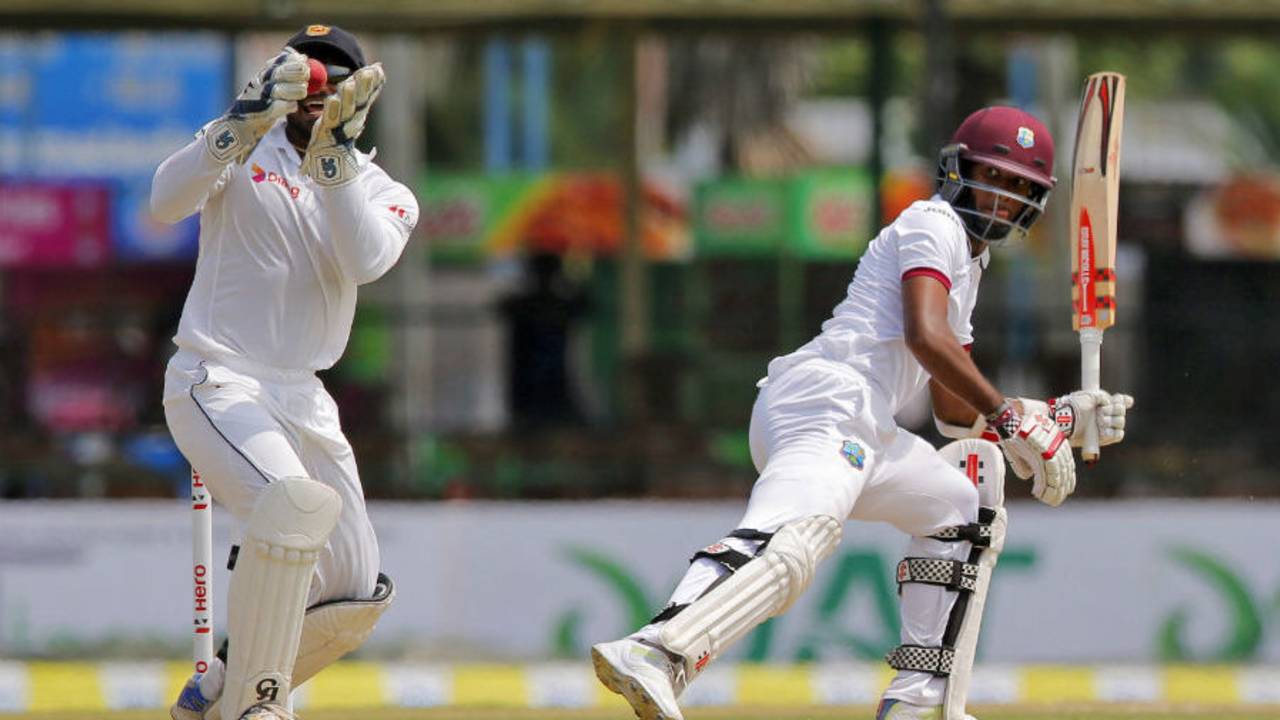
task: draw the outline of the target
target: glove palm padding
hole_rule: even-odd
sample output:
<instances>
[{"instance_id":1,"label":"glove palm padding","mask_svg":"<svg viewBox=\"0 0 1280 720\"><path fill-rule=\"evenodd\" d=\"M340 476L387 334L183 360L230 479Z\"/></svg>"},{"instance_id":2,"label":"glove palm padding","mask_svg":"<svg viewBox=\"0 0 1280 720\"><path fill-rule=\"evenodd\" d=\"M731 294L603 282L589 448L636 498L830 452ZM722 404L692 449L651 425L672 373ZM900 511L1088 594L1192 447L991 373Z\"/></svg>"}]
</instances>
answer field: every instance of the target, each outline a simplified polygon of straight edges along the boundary
<instances>
[{"instance_id":1,"label":"glove palm padding","mask_svg":"<svg viewBox=\"0 0 1280 720\"><path fill-rule=\"evenodd\" d=\"M264 66L237 97L225 115L209 125L205 132L206 143L211 155L220 162L244 162L264 135L283 117L296 108L296 103L306 97L310 72L306 57L292 48L286 48Z\"/></svg>"},{"instance_id":2,"label":"glove palm padding","mask_svg":"<svg viewBox=\"0 0 1280 720\"><path fill-rule=\"evenodd\" d=\"M336 93L326 99L323 113L312 128L312 135L303 159L302 172L322 186L333 187L344 185L354 180L362 170L355 148L355 141L363 131L369 111L383 88L385 77L381 64L376 63L358 70L349 78L338 85Z\"/></svg>"}]
</instances>

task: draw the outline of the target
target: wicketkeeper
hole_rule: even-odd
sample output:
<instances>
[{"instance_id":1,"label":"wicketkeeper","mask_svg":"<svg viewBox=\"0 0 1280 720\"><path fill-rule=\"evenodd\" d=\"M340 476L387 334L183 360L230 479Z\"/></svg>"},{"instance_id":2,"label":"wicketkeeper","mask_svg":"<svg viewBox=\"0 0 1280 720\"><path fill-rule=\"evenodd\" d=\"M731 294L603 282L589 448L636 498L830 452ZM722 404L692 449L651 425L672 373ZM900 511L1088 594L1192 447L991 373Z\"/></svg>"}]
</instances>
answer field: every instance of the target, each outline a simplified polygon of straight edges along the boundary
<instances>
[{"instance_id":1,"label":"wicketkeeper","mask_svg":"<svg viewBox=\"0 0 1280 720\"><path fill-rule=\"evenodd\" d=\"M989 578L1005 538L1003 478L1006 457L1019 477L1033 481L1033 496L1054 507L1062 503L1076 487L1072 446L1080 446L1087 426L1096 426L1103 445L1121 441L1131 397L1100 391L1077 391L1046 401L1006 397L979 372L968 352L973 340L970 318L991 247L1022 236L1040 216L1052 186L1053 140L1040 120L1012 107L989 107L967 117L940 154L938 194L907 209L868 246L845 296L817 337L793 353L774 359L760 385L750 424L750 448L759 476L738 529L697 553L666 607L648 624L622 640L595 645L592 652L596 673L606 687L623 695L641 720L681 720L677 697L717 656L763 621L786 612L808 586L819 563L837 548L845 519L888 522L913 537L897 570L901 601L901 643L886 659L897 672L877 709L877 720L961 720ZM938 450L894 422L898 409L927 385L931 392L936 423L943 435L958 440Z\"/></svg>"},{"instance_id":2,"label":"wicketkeeper","mask_svg":"<svg viewBox=\"0 0 1280 720\"><path fill-rule=\"evenodd\" d=\"M292 718L289 691L362 643L394 596L391 580L380 573L379 548L369 520L351 447L341 430L336 405L314 373L334 365L348 342L359 285L378 279L398 261L417 219L416 198L354 146L385 80L380 64L368 64L356 37L334 26L312 25L297 34L254 76L225 114L206 125L193 142L166 159L155 172L151 201L154 217L172 223L200 212L199 255L165 378L164 404L168 426L181 452L200 473L215 499L238 519L241 540L233 551L228 603L228 644L208 672L190 679L171 711L173 720L259 720ZM308 91L308 57L325 65L327 84Z\"/></svg>"}]
</instances>

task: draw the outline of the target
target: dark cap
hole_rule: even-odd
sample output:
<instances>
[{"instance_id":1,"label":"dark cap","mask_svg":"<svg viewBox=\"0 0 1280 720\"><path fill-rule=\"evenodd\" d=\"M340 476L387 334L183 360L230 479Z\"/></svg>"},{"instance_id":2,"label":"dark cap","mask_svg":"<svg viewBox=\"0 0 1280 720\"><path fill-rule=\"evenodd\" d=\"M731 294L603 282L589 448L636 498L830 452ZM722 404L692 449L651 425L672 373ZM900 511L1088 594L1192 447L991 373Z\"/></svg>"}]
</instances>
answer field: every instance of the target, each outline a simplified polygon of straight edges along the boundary
<instances>
[{"instance_id":1,"label":"dark cap","mask_svg":"<svg viewBox=\"0 0 1280 720\"><path fill-rule=\"evenodd\" d=\"M364 53L354 35L336 26L317 24L312 24L297 33L287 41L286 45L310 56L314 51L320 56L318 59L334 61L344 59L350 63L353 70L366 66Z\"/></svg>"},{"instance_id":2,"label":"dark cap","mask_svg":"<svg viewBox=\"0 0 1280 720\"><path fill-rule=\"evenodd\" d=\"M965 120L952 137L952 143L963 143L967 149L960 154L964 159L988 164L1032 181L1046 188L1052 188L1057 180L1052 175L1054 156L1054 142L1048 130L1042 122L1030 114L1014 107L994 106L976 111Z\"/></svg>"}]
</instances>

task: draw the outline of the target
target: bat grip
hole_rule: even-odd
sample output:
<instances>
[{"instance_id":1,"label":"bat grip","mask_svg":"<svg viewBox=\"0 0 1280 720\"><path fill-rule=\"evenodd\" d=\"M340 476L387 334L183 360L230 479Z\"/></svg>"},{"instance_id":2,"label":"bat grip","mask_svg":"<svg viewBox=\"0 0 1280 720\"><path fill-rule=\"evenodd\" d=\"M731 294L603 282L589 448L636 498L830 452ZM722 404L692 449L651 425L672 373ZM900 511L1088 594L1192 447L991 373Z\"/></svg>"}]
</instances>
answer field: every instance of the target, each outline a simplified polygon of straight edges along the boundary
<instances>
[{"instance_id":1,"label":"bat grip","mask_svg":"<svg viewBox=\"0 0 1280 720\"><path fill-rule=\"evenodd\" d=\"M1082 390L1096 390L1100 388L1100 351L1103 338L1103 331L1096 328L1082 328L1079 332L1079 339L1081 347L1081 366ZM1085 436L1081 454L1086 463L1095 463L1099 456L1099 446L1098 429L1095 422L1087 422L1085 426Z\"/></svg>"}]
</instances>

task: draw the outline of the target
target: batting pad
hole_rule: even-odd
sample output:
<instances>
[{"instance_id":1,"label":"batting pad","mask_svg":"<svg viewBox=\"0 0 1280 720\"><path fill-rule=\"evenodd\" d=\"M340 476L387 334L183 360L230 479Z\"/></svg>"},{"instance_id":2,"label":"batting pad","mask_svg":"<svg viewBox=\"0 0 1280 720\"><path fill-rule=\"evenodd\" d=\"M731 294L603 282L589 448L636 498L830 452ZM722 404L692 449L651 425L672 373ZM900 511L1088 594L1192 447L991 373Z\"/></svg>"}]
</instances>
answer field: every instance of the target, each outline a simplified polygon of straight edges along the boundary
<instances>
[{"instance_id":1,"label":"batting pad","mask_svg":"<svg viewBox=\"0 0 1280 720\"><path fill-rule=\"evenodd\" d=\"M967 717L965 709L985 602L992 573L1004 544L1007 526L1007 513L1004 507L1004 482L1005 464L1002 452L996 444L984 440L968 439L947 444L938 453L954 467L960 467L978 487L980 513L990 526L990 546L972 548L970 560L978 568L973 590L968 596L954 636L954 652L951 673L947 681L943 707L944 720L963 720ZM954 614L950 623L958 622ZM953 628L948 627L947 634L951 635Z\"/></svg>"},{"instance_id":2,"label":"batting pad","mask_svg":"<svg viewBox=\"0 0 1280 720\"><path fill-rule=\"evenodd\" d=\"M292 678L295 686L305 682L326 667L360 646L372 632L381 616L394 600L395 590L390 578L380 573L373 597L368 599L331 601L314 606L306 611L296 662Z\"/></svg>"},{"instance_id":3,"label":"batting pad","mask_svg":"<svg viewBox=\"0 0 1280 720\"><path fill-rule=\"evenodd\" d=\"M285 478L272 483L261 494L250 516L240 553L230 580L228 602L229 655L221 711L222 720L237 720L249 706L265 702L287 706L295 657L298 650L307 595L318 557L337 521L342 503L336 492L326 486L306 478Z\"/></svg>"},{"instance_id":4,"label":"batting pad","mask_svg":"<svg viewBox=\"0 0 1280 720\"><path fill-rule=\"evenodd\" d=\"M664 647L684 659L686 677L691 680L712 660L764 620L785 612L800 596L811 581L817 565L835 550L842 536L842 524L831 516L814 516L784 524L773 536L761 554L744 565L663 625L660 631L660 639Z\"/></svg>"},{"instance_id":5,"label":"batting pad","mask_svg":"<svg viewBox=\"0 0 1280 720\"><path fill-rule=\"evenodd\" d=\"M297 688L343 656L359 647L373 631L379 618L395 598L394 585L388 575L379 573L373 597L360 600L338 600L325 602L307 609L303 621L298 651L293 670L291 688ZM206 710L206 717L212 719L220 717L220 694Z\"/></svg>"}]
</instances>

